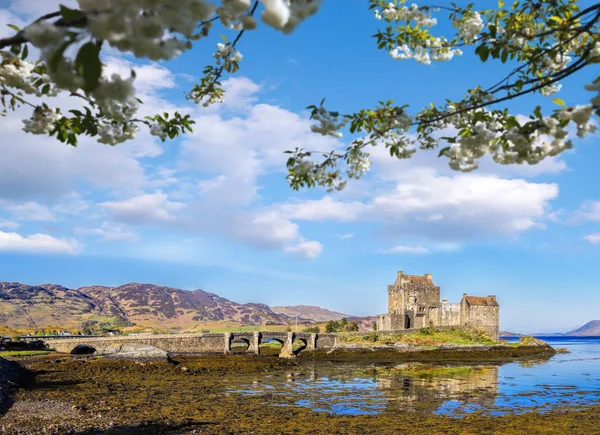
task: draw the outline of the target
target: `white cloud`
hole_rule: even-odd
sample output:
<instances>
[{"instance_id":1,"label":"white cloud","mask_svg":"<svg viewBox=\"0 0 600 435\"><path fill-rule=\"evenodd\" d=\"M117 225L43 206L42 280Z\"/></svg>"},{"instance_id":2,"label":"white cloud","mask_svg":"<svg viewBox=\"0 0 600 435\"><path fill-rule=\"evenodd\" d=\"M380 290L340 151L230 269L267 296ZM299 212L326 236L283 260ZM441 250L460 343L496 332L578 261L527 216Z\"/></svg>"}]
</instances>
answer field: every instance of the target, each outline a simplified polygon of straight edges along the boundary
<instances>
[{"instance_id":1,"label":"white cloud","mask_svg":"<svg viewBox=\"0 0 600 435\"><path fill-rule=\"evenodd\" d=\"M262 203L260 177L272 173L281 173L282 184L287 156L283 151L300 146L312 149L330 149L341 144L334 139L318 136L310 131L310 122L307 118L273 105L255 103L255 95L261 87L245 78L229 79L224 85L228 91L225 104L205 110L199 108L195 117L194 133L183 142L179 168L182 173L193 173L195 181L177 183L181 190L172 192L173 197L186 198L189 207L186 213L189 217L186 227L223 234L230 238L263 249L280 249L289 253L307 252L306 257L314 257L320 252L315 243L305 242L297 224L274 207L266 206Z\"/></svg>"},{"instance_id":2,"label":"white cloud","mask_svg":"<svg viewBox=\"0 0 600 435\"><path fill-rule=\"evenodd\" d=\"M6 232L0 231L0 251L36 253L52 253L75 254L81 250L80 246L76 241L72 240L56 238L45 234L38 233L24 236L14 232Z\"/></svg>"},{"instance_id":3,"label":"white cloud","mask_svg":"<svg viewBox=\"0 0 600 435\"><path fill-rule=\"evenodd\" d=\"M574 217L590 221L600 221L600 201L592 201L590 200L583 203L583 204L577 212L576 210Z\"/></svg>"},{"instance_id":4,"label":"white cloud","mask_svg":"<svg viewBox=\"0 0 600 435\"><path fill-rule=\"evenodd\" d=\"M394 247L383 252L387 254L425 254L429 252L428 249L421 246L407 246L399 245Z\"/></svg>"},{"instance_id":5,"label":"white cloud","mask_svg":"<svg viewBox=\"0 0 600 435\"><path fill-rule=\"evenodd\" d=\"M54 215L46 206L33 202L26 202L26 203L14 205L9 205L5 207L6 210L12 213L15 218L22 221L55 221L56 219Z\"/></svg>"},{"instance_id":6,"label":"white cloud","mask_svg":"<svg viewBox=\"0 0 600 435\"><path fill-rule=\"evenodd\" d=\"M520 179L513 180L476 174L458 174L452 177L438 175L431 169L415 168L407 172L393 184L371 189L372 193L363 203L325 198L321 200L300 202L278 206L279 210L285 218L317 221L326 219L377 222L381 223L386 238L408 236L444 242L463 242L468 240L517 234L536 227L542 227L547 212L548 202L558 196L558 186L554 184L531 183Z\"/></svg>"},{"instance_id":7,"label":"white cloud","mask_svg":"<svg viewBox=\"0 0 600 435\"><path fill-rule=\"evenodd\" d=\"M337 235L338 238L342 240L346 240L349 239L354 238L355 234L351 233L347 233L349 234L343 234Z\"/></svg>"},{"instance_id":8,"label":"white cloud","mask_svg":"<svg viewBox=\"0 0 600 435\"><path fill-rule=\"evenodd\" d=\"M321 253L323 249L322 245L317 241L303 241L296 245L285 248L285 252L292 253L302 258L313 259L318 257Z\"/></svg>"},{"instance_id":9,"label":"white cloud","mask_svg":"<svg viewBox=\"0 0 600 435\"><path fill-rule=\"evenodd\" d=\"M117 220L127 223L141 225L172 222L177 219L172 213L180 210L186 206L182 203L169 201L167 194L159 190L152 194L143 194L120 201L110 201L99 204L108 209Z\"/></svg>"},{"instance_id":10,"label":"white cloud","mask_svg":"<svg viewBox=\"0 0 600 435\"><path fill-rule=\"evenodd\" d=\"M326 196L318 200L312 200L294 203L289 203L281 205L280 212L289 219L316 221L326 220L347 221L354 221L364 210L366 206L362 203L357 201L349 202L338 202L328 196Z\"/></svg>"},{"instance_id":11,"label":"white cloud","mask_svg":"<svg viewBox=\"0 0 600 435\"><path fill-rule=\"evenodd\" d=\"M2 228L15 229L19 227L19 225L18 223L2 219L0 219L0 228Z\"/></svg>"},{"instance_id":12,"label":"white cloud","mask_svg":"<svg viewBox=\"0 0 600 435\"><path fill-rule=\"evenodd\" d=\"M583 238L592 244L600 244L600 233L592 233L588 235Z\"/></svg>"},{"instance_id":13,"label":"white cloud","mask_svg":"<svg viewBox=\"0 0 600 435\"><path fill-rule=\"evenodd\" d=\"M108 242L127 241L134 241L139 239L138 235L134 232L121 226L104 222L100 228L83 228L79 227L75 229L75 233L82 236L92 235L100 237L103 240Z\"/></svg>"}]
</instances>

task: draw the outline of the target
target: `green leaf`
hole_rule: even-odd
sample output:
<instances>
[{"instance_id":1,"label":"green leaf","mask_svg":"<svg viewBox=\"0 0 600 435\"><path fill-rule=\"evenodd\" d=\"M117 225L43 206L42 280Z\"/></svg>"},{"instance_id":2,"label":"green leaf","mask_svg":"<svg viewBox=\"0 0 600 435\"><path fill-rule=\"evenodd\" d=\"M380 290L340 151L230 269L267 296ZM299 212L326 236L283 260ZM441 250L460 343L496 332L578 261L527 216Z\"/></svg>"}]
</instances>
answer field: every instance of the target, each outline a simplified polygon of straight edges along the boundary
<instances>
[{"instance_id":1,"label":"green leaf","mask_svg":"<svg viewBox=\"0 0 600 435\"><path fill-rule=\"evenodd\" d=\"M451 147L449 146L446 147L440 150L439 155L438 153L438 157L441 157L446 151L450 150Z\"/></svg>"},{"instance_id":2,"label":"green leaf","mask_svg":"<svg viewBox=\"0 0 600 435\"><path fill-rule=\"evenodd\" d=\"M74 65L80 76L84 79L85 83L83 88L87 93L98 87L102 71L102 65L99 56L99 50L95 43L91 42L88 42L81 47L76 57Z\"/></svg>"},{"instance_id":3,"label":"green leaf","mask_svg":"<svg viewBox=\"0 0 600 435\"><path fill-rule=\"evenodd\" d=\"M498 6L499 8L503 8L504 6L504 1L502 0L498 0Z\"/></svg>"},{"instance_id":4,"label":"green leaf","mask_svg":"<svg viewBox=\"0 0 600 435\"><path fill-rule=\"evenodd\" d=\"M65 21L65 22L70 23L76 21L85 16L84 13L78 10L68 8L63 5L60 5L60 9L59 12L61 16Z\"/></svg>"},{"instance_id":5,"label":"green leaf","mask_svg":"<svg viewBox=\"0 0 600 435\"><path fill-rule=\"evenodd\" d=\"M553 102L558 105L562 107L566 107L566 104L562 99L558 98L553 98L552 101Z\"/></svg>"},{"instance_id":6,"label":"green leaf","mask_svg":"<svg viewBox=\"0 0 600 435\"><path fill-rule=\"evenodd\" d=\"M12 29L16 31L16 32L20 32L21 29L17 26L12 24L8 24L7 26Z\"/></svg>"},{"instance_id":7,"label":"green leaf","mask_svg":"<svg viewBox=\"0 0 600 435\"><path fill-rule=\"evenodd\" d=\"M27 44L25 44L22 51L21 55L21 59L24 60L27 58L28 54L28 48Z\"/></svg>"},{"instance_id":8,"label":"green leaf","mask_svg":"<svg viewBox=\"0 0 600 435\"><path fill-rule=\"evenodd\" d=\"M64 52L69 45L74 41L70 40L69 40L60 45L59 47L50 58L48 62L48 66L52 71L56 71L58 65L63 57Z\"/></svg>"}]
</instances>

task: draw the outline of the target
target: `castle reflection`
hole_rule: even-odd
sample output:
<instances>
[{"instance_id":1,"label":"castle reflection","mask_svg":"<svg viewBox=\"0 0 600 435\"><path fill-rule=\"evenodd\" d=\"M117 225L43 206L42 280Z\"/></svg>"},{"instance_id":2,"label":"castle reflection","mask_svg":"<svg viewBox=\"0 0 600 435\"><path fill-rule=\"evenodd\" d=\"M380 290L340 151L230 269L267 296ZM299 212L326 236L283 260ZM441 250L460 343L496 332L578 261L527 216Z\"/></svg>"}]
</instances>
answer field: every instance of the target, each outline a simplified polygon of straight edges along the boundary
<instances>
[{"instance_id":1,"label":"castle reflection","mask_svg":"<svg viewBox=\"0 0 600 435\"><path fill-rule=\"evenodd\" d=\"M385 391L388 401L388 407L435 412L440 405L449 400L457 401L459 406L474 408L489 408L493 406L498 394L498 375L499 371L497 366L448 366L413 364L406 364L391 368L379 369L374 370L373 378L377 389Z\"/></svg>"}]
</instances>

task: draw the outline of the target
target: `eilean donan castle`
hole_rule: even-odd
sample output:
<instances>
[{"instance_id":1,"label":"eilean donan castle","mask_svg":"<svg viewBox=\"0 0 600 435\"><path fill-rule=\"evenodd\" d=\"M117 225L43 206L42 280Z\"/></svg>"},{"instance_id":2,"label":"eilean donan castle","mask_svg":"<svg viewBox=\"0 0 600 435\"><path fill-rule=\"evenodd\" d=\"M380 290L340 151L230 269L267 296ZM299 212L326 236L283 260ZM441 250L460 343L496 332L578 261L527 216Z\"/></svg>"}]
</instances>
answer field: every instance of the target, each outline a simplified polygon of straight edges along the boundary
<instances>
[{"instance_id":1,"label":"eilean donan castle","mask_svg":"<svg viewBox=\"0 0 600 435\"><path fill-rule=\"evenodd\" d=\"M439 327L452 326L484 330L494 340L498 340L499 328L499 305L494 295L484 297L470 296L465 293L460 303L448 303L445 297L440 303L440 287L435 285L430 274L422 276L406 275L399 271L395 283L388 286L388 313L379 315L377 319L377 331L417 329L427 327Z\"/></svg>"}]
</instances>

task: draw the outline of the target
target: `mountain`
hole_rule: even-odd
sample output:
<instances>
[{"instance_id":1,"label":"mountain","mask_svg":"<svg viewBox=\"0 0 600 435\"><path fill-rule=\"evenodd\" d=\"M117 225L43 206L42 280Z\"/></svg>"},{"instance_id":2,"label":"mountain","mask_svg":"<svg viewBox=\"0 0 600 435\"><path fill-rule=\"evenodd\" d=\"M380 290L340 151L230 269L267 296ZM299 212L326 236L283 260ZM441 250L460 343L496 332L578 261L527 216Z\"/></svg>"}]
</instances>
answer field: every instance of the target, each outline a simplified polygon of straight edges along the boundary
<instances>
[{"instance_id":1,"label":"mountain","mask_svg":"<svg viewBox=\"0 0 600 435\"><path fill-rule=\"evenodd\" d=\"M234 322L246 325L286 324L296 320L285 315L273 312L267 305L255 303L240 304L202 290L189 291L173 288L148 284L132 283L117 287L94 286L70 289L58 285L48 284L32 286L18 283L5 283L0 283L0 324L15 328L39 328L51 326L65 328L78 328L82 321L89 320L119 324L134 324L178 331L190 329L203 323L225 321Z\"/></svg>"},{"instance_id":2,"label":"mountain","mask_svg":"<svg viewBox=\"0 0 600 435\"><path fill-rule=\"evenodd\" d=\"M278 314L282 314L292 318L298 317L301 318L311 319L316 322L326 322L332 320L338 320L342 318L346 318L353 317L346 314L325 309L317 306L299 305L293 306L275 306L271 307L272 311Z\"/></svg>"},{"instance_id":3,"label":"mountain","mask_svg":"<svg viewBox=\"0 0 600 435\"><path fill-rule=\"evenodd\" d=\"M570 336L600 336L600 320L592 320L587 323L581 327L575 330L566 333L565 335Z\"/></svg>"}]
</instances>

